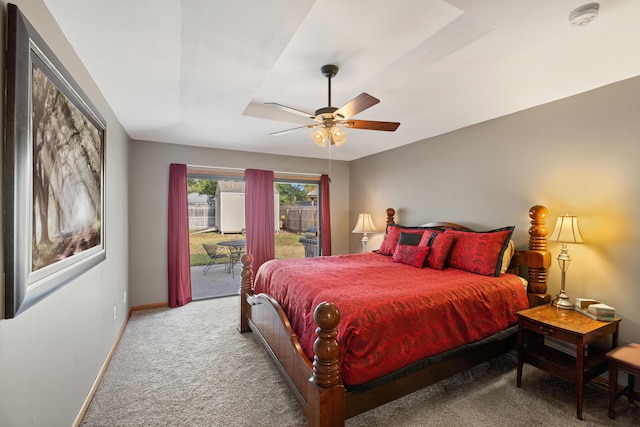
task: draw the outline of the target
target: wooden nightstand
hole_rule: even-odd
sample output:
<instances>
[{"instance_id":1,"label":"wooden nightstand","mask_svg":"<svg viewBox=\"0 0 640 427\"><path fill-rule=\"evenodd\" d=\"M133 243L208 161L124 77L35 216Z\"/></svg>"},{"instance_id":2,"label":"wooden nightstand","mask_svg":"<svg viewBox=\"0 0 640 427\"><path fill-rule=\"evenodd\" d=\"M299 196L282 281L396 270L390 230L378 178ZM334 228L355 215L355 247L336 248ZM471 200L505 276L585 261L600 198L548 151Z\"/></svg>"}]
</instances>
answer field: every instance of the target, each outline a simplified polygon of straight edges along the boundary
<instances>
[{"instance_id":1,"label":"wooden nightstand","mask_svg":"<svg viewBox=\"0 0 640 427\"><path fill-rule=\"evenodd\" d=\"M598 321L574 310L560 309L549 305L545 305L517 312L519 323L517 351L517 387L521 387L522 367L525 362L553 375L576 383L577 395L577 418L582 419L584 384L608 369L606 352L617 346L620 318L613 321ZM544 336L575 346L575 355L570 355L544 344ZM587 354L584 353L587 346Z\"/></svg>"}]
</instances>

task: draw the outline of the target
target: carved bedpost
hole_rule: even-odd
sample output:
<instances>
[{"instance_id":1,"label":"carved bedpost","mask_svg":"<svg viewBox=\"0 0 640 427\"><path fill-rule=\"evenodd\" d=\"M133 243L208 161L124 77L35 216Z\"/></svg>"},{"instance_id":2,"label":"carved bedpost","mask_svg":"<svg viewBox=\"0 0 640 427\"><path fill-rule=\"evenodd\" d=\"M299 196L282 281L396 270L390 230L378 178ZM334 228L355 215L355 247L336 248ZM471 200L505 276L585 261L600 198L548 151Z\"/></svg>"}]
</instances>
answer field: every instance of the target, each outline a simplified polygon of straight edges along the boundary
<instances>
[{"instance_id":1,"label":"carved bedpost","mask_svg":"<svg viewBox=\"0 0 640 427\"><path fill-rule=\"evenodd\" d=\"M386 210L387 218L386 223L387 225L391 225L395 224L394 215L395 217L395 211L393 208L389 208Z\"/></svg>"},{"instance_id":2,"label":"carved bedpost","mask_svg":"<svg viewBox=\"0 0 640 427\"><path fill-rule=\"evenodd\" d=\"M345 421L345 390L340 377L339 360L339 345L336 339L337 333L336 328L340 319L339 311L333 303L327 302L321 302L315 310L314 317L317 327L316 331L317 337L314 343L314 352L313 371L309 383L310 390L308 402L308 412L307 417L309 426L320 426L324 427L335 426L343 426Z\"/></svg>"},{"instance_id":3,"label":"carved bedpost","mask_svg":"<svg viewBox=\"0 0 640 427\"><path fill-rule=\"evenodd\" d=\"M530 306L535 306L544 304L550 302L550 295L547 294L547 271L551 264L551 254L547 250L547 237L548 233L545 227L546 222L549 212L547 208L541 205L537 205L530 208L529 213L532 225L529 229L529 251L527 254L527 264L529 268L528 283L528 293Z\"/></svg>"},{"instance_id":4,"label":"carved bedpost","mask_svg":"<svg viewBox=\"0 0 640 427\"><path fill-rule=\"evenodd\" d=\"M251 307L246 298L253 295L253 278L252 265L253 257L248 254L244 254L241 258L242 267L240 291L240 315L238 328L241 333L249 332L250 330L248 320L251 314Z\"/></svg>"}]
</instances>

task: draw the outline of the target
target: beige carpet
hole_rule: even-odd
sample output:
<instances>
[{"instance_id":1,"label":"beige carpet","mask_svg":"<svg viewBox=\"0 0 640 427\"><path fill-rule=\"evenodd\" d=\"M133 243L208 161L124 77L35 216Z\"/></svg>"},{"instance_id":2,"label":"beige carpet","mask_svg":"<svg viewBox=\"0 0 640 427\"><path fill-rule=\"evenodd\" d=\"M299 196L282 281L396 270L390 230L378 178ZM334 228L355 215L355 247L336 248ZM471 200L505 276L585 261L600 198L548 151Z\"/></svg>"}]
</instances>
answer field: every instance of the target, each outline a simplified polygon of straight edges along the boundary
<instances>
[{"instance_id":1,"label":"beige carpet","mask_svg":"<svg viewBox=\"0 0 640 427\"><path fill-rule=\"evenodd\" d=\"M294 400L266 354L250 334L241 335L236 331L238 296L199 301L177 309L156 309L134 313L83 421L82 426L302 426L305 421ZM573 384L553 378L530 366L525 366L522 389L515 387L515 356L508 354L427 388L348 420L347 426L598 426L606 425L623 426L640 425L640 407L620 398L617 403L617 417L615 421L607 419L607 396L605 391L593 385L587 385L584 407L584 422L575 418L575 388Z\"/></svg>"}]
</instances>

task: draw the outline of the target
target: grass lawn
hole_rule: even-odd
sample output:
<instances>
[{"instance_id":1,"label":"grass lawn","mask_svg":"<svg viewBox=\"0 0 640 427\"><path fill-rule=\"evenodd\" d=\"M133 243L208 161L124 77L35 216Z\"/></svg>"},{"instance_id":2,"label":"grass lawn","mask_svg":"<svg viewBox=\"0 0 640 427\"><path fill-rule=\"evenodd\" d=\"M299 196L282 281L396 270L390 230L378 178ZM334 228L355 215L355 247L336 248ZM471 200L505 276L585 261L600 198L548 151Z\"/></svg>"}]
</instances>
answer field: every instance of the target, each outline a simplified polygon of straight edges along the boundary
<instances>
[{"instance_id":1,"label":"grass lawn","mask_svg":"<svg viewBox=\"0 0 640 427\"><path fill-rule=\"evenodd\" d=\"M217 243L230 240L245 239L245 236L240 234L221 234L217 232L210 232L202 233L192 232L190 235L190 262L192 266L205 265L210 261L201 243ZM275 234L276 258L280 259L295 258L304 258L304 246L299 241L300 235L285 231L281 231Z\"/></svg>"}]
</instances>

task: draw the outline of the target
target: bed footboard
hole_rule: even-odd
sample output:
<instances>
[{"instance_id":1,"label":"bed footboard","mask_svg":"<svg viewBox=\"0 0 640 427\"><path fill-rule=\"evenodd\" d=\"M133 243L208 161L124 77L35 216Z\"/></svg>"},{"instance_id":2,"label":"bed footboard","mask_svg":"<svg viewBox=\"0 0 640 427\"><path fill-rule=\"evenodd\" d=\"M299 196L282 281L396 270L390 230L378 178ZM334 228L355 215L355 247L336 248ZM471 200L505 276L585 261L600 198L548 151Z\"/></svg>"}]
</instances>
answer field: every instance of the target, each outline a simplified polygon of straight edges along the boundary
<instances>
[{"instance_id":1,"label":"bed footboard","mask_svg":"<svg viewBox=\"0 0 640 427\"><path fill-rule=\"evenodd\" d=\"M240 332L253 332L265 347L296 397L306 411L307 401L306 403L305 389L313 371L313 366L304 353L286 315L278 302L267 294L260 294L254 295L252 289L253 275L251 265L253 258L250 254L244 254L241 260L243 266L240 305L240 313L239 328Z\"/></svg>"},{"instance_id":2,"label":"bed footboard","mask_svg":"<svg viewBox=\"0 0 640 427\"><path fill-rule=\"evenodd\" d=\"M340 318L339 310L332 302L321 302L314 311L314 319L317 326L316 332L317 337L314 343L314 354L313 371L308 384L308 408L307 417L309 426L343 426L345 422L345 389L340 376L339 361L340 348L336 339L337 335L337 328Z\"/></svg>"},{"instance_id":3,"label":"bed footboard","mask_svg":"<svg viewBox=\"0 0 640 427\"><path fill-rule=\"evenodd\" d=\"M262 343L298 402L306 417L310 426L344 426L345 390L340 377L338 357L339 353L336 330L340 317L337 307L331 303L320 303L313 314L318 327L316 332L318 336L314 344L315 357L313 363L306 357L292 328L284 312L278 302L266 294L253 295L252 286L253 279L251 265L253 258L246 253L241 260L243 266L241 288L239 329L241 333L252 331Z\"/></svg>"},{"instance_id":4,"label":"bed footboard","mask_svg":"<svg viewBox=\"0 0 640 427\"><path fill-rule=\"evenodd\" d=\"M253 294L253 275L251 269L253 258L250 254L244 254L241 258L241 262L243 266L241 273L239 318L238 329L240 333L250 332L249 321L251 317L251 306L246 299Z\"/></svg>"}]
</instances>

